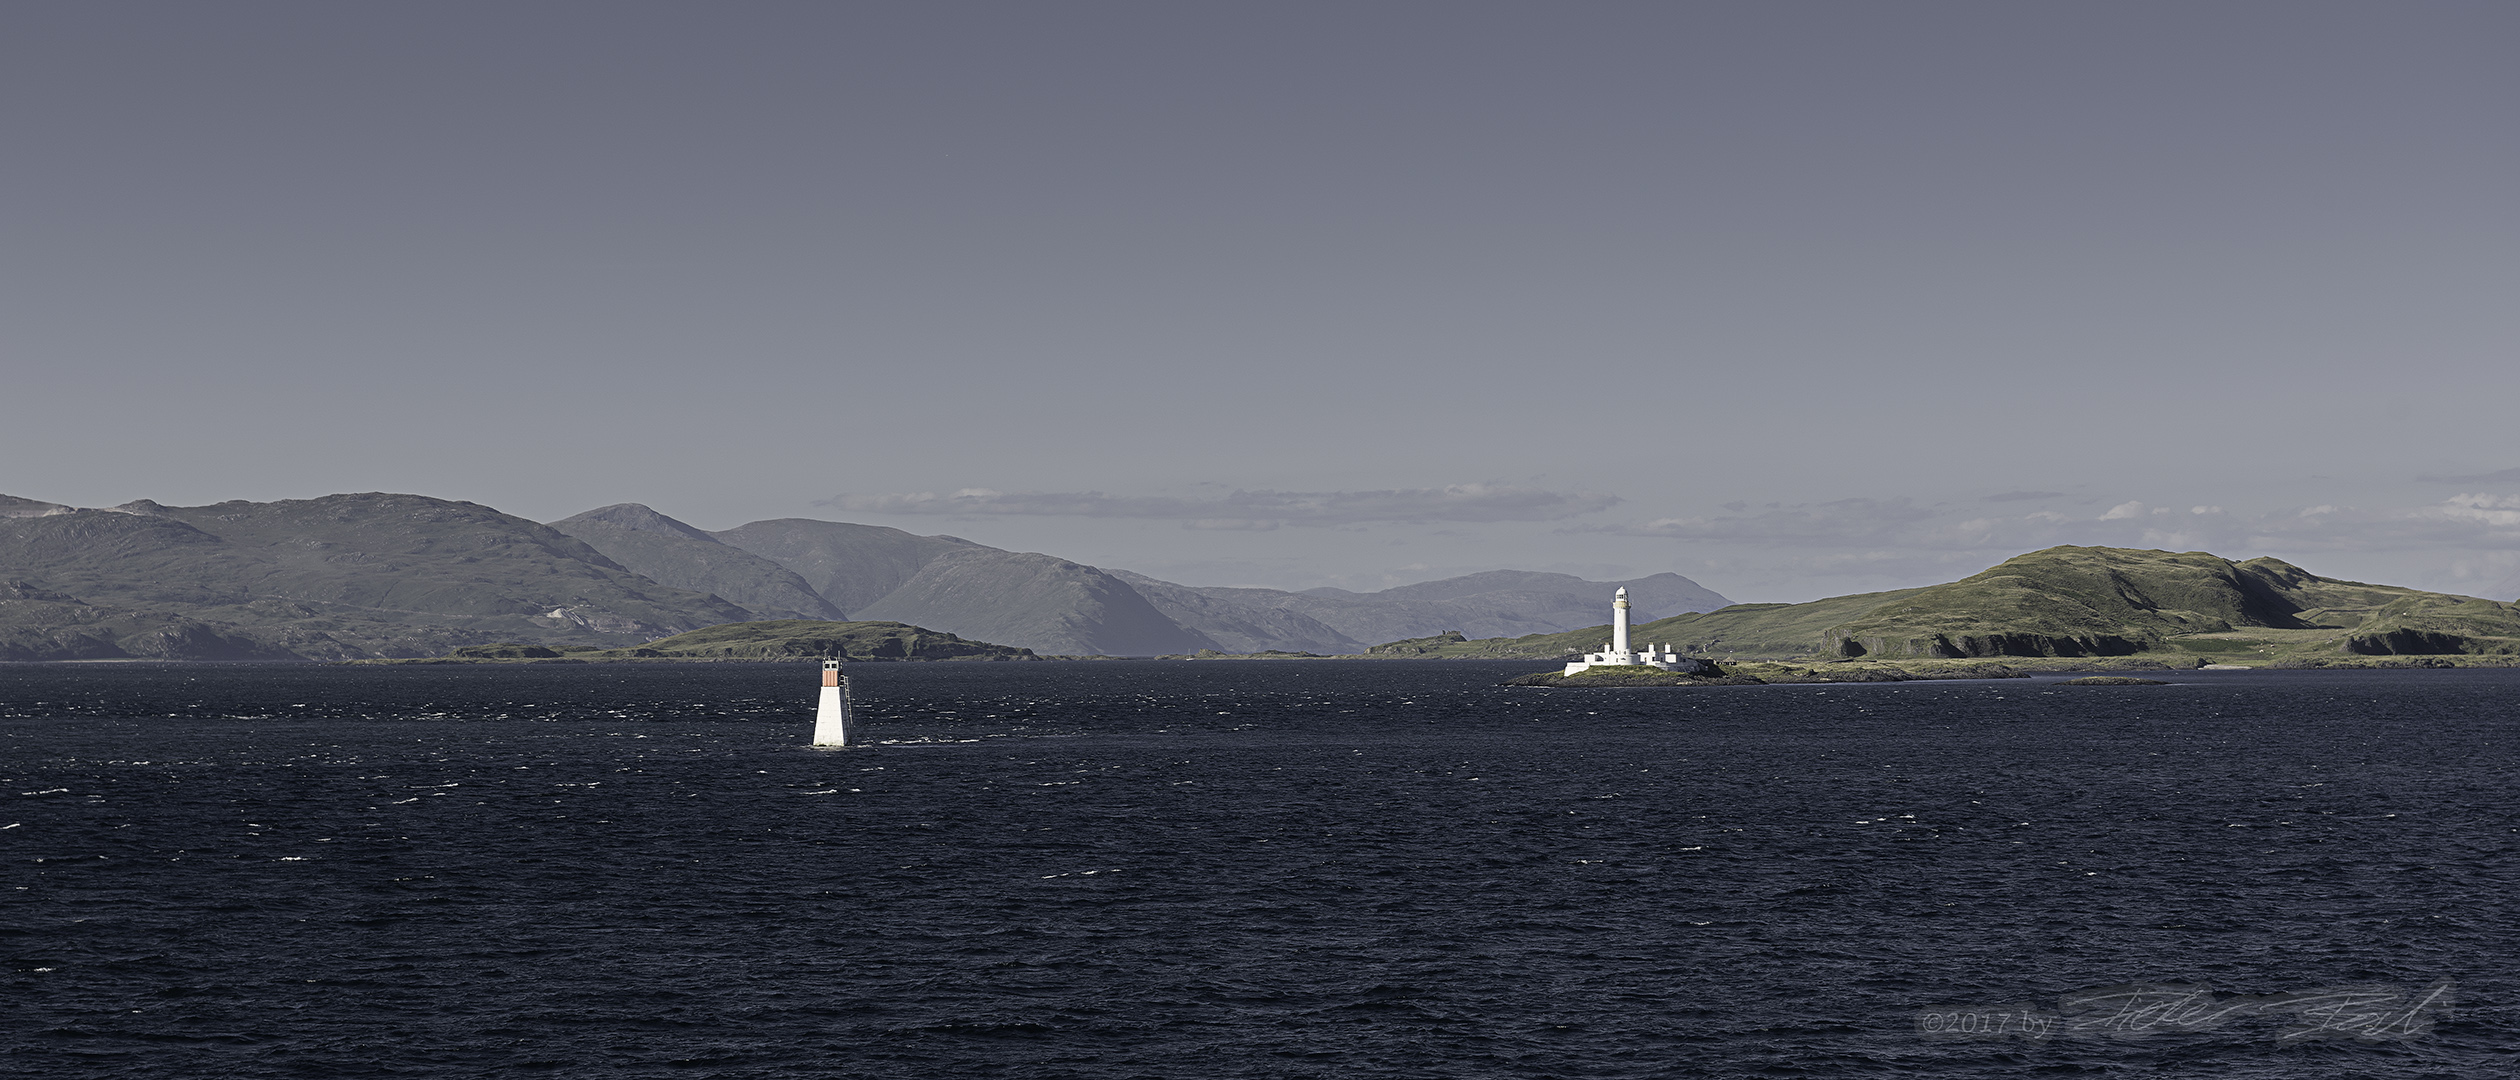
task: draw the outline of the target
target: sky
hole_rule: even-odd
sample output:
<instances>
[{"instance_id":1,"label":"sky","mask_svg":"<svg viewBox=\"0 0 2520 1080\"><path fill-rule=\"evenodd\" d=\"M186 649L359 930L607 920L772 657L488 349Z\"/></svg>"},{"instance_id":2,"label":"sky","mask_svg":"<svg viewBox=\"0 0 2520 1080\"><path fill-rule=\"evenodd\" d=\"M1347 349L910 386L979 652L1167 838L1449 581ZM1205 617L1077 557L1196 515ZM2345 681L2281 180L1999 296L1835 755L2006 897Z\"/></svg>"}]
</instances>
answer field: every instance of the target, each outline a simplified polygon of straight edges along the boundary
<instances>
[{"instance_id":1,"label":"sky","mask_svg":"<svg viewBox=\"0 0 2520 1080\"><path fill-rule=\"evenodd\" d=\"M781 516L883 524L1206 585L1375 588L1504 567L1617 579L1676 571L1739 601L1786 601L1947 581L2053 543L2280 556L2323 575L2514 599L2520 572L2520 6L2505 2L1305 3L299 3L11 4L0 38L0 493L86 507L398 491L474 501L540 521L633 501L710 530Z\"/></svg>"}]
</instances>

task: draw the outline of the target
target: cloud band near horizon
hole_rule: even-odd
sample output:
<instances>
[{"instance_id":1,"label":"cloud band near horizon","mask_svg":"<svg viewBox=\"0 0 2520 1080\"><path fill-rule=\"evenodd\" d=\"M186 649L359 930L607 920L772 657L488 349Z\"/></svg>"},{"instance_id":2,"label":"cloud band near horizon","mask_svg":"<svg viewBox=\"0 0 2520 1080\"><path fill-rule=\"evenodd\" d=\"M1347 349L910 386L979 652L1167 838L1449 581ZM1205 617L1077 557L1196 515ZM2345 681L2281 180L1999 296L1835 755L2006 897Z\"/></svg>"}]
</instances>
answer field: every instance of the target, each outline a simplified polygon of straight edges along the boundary
<instances>
[{"instance_id":1,"label":"cloud band near horizon","mask_svg":"<svg viewBox=\"0 0 2520 1080\"><path fill-rule=\"evenodd\" d=\"M2095 513L2045 509L2024 513L1986 514L1982 509L1948 504L1922 505L1908 499L1849 499L1818 503L1728 507L1732 513L1569 527L1568 531L1707 542L1817 548L1873 547L1936 551L2003 549L2028 550L2059 544L2217 549L2284 547L2308 550L2357 550L2450 547L2509 550L2520 547L2520 496L2464 492L2427 505L2381 508L2321 505L2233 515L2219 505L2153 506L2129 499Z\"/></svg>"},{"instance_id":2,"label":"cloud band near horizon","mask_svg":"<svg viewBox=\"0 0 2520 1080\"><path fill-rule=\"evenodd\" d=\"M1268 530L1283 526L1336 526L1381 523L1404 524L1556 521L1606 510L1623 502L1618 496L1595 492L1564 493L1495 483L1471 483L1435 488L1342 492L1239 490L1220 498L1109 495L1101 492L1006 492L973 488L949 493L842 494L816 503L844 511L870 514L975 517L1009 515L1177 521L1193 529Z\"/></svg>"}]
</instances>

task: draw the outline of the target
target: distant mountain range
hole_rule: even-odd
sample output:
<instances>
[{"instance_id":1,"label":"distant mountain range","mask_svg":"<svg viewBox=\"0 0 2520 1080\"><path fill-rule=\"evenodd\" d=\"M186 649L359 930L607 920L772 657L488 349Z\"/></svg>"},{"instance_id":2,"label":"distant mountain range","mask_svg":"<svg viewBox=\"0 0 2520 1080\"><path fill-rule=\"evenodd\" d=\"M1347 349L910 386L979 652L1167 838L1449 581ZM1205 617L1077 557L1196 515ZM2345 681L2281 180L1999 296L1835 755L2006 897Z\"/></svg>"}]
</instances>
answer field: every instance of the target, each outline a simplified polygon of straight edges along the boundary
<instances>
[{"instance_id":1,"label":"distant mountain range","mask_svg":"<svg viewBox=\"0 0 2520 1080\"><path fill-rule=\"evenodd\" d=\"M1604 624L1611 593L1626 586L1636 609L1659 616L1724 607L1728 599L1670 572L1627 582L1592 582L1565 574L1497 571L1364 593L1325 588L1306 591L1185 586L1122 570L1107 570L1042 554L1005 551L949 536L920 536L890 528L796 518L762 521L707 534L635 503L596 509L552 524L622 565L665 584L709 593L765 612L774 604L796 611L793 585L762 593L771 568L780 569L850 619L896 621L1054 655L1165 655L1203 651L1358 653L1373 643L1455 629L1486 636L1551 632Z\"/></svg>"},{"instance_id":2,"label":"distant mountain range","mask_svg":"<svg viewBox=\"0 0 2520 1080\"><path fill-rule=\"evenodd\" d=\"M1555 632L1602 624L1611 591L1625 585L1637 609L1649 617L1720 608L1729 601L1673 573L1622 582L1589 582L1569 575L1499 571L1369 593L1192 587L1055 558L880 527L803 519L764 520L711 534L634 503L599 508L545 526L468 502L372 492L273 502L168 508L146 500L93 510L0 495L0 659L334 659L433 656L492 642L616 648L719 624L763 620L889 620L1046 655L1160 655L1203 651L1356 653L1372 643L1454 630L1484 636Z\"/></svg>"}]
</instances>

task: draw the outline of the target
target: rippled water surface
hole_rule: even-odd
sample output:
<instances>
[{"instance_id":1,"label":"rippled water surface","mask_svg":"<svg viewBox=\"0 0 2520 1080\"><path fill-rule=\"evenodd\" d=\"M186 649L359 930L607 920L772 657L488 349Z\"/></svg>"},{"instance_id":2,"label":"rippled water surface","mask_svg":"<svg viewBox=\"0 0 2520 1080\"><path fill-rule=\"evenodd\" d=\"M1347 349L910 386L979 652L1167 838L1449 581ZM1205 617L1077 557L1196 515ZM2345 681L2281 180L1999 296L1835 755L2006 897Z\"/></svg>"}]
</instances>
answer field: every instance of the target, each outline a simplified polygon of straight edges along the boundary
<instances>
[{"instance_id":1,"label":"rippled water surface","mask_svg":"<svg viewBox=\"0 0 2520 1080\"><path fill-rule=\"evenodd\" d=\"M65 665L0 667L0 951L7 994L0 1069L38 1077L463 1075L543 1069L559 1075L964 1077L2520 1076L2519 671L2203 672L2166 687L2063 687L2054 680L1600 692L1498 687L1527 663L1108 663L853 666L865 748L808 750L815 672L802 665L395 667ZM2116 984L2186 984L2229 1015L2138 1018L2109 1029L1955 1038L1927 1016L2071 1013L2074 996ZM2346 987L2405 996L2411 1020L2284 1038L2306 1005L2256 1015L2229 1003Z\"/></svg>"}]
</instances>

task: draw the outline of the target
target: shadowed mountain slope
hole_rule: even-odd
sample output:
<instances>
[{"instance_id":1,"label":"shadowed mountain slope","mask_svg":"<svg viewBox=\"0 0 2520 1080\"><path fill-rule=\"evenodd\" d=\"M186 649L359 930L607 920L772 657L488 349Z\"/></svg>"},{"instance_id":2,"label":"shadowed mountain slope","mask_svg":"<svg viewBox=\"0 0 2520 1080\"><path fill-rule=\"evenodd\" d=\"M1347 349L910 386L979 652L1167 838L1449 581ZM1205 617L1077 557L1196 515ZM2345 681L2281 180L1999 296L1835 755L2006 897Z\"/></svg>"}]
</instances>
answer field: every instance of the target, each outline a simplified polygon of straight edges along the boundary
<instances>
[{"instance_id":1,"label":"shadowed mountain slope","mask_svg":"<svg viewBox=\"0 0 2520 1080\"><path fill-rule=\"evenodd\" d=\"M860 619L898 621L1055 655L1157 655L1217 648L1216 642L1167 618L1128 584L1096 568L1035 553L1019 553L969 545L939 554L888 595L855 611Z\"/></svg>"},{"instance_id":2,"label":"shadowed mountain slope","mask_svg":"<svg viewBox=\"0 0 2520 1080\"><path fill-rule=\"evenodd\" d=\"M369 493L267 503L230 502L201 507L167 507L143 500L112 509L0 518L0 580L15 583L0 604L0 641L13 642L0 655L29 659L130 655L175 658L338 658L434 655L460 645L499 640L613 645L745 618L750 613L717 598L660 586L548 527L473 504L409 495Z\"/></svg>"},{"instance_id":3,"label":"shadowed mountain slope","mask_svg":"<svg viewBox=\"0 0 2520 1080\"><path fill-rule=\"evenodd\" d=\"M709 535L724 543L775 561L797 574L829 603L854 614L910 582L932 559L947 552L966 549L997 551L953 537L925 537L892 528L806 519L789 518L758 521Z\"/></svg>"},{"instance_id":4,"label":"shadowed mountain slope","mask_svg":"<svg viewBox=\"0 0 2520 1080\"><path fill-rule=\"evenodd\" d=\"M45 589L36 581L14 578L0 582L0 662L118 659L191 660L286 660L303 658L299 650L326 656L348 655L348 647L322 633L289 626L252 628L205 622L174 609L91 604L67 594Z\"/></svg>"},{"instance_id":5,"label":"shadowed mountain slope","mask_svg":"<svg viewBox=\"0 0 2520 1080\"><path fill-rule=\"evenodd\" d=\"M1176 624L1205 636L1224 652L1251 653L1273 650L1331 655L1363 652L1366 645L1298 611L1272 606L1265 598L1284 595L1273 590L1237 590L1182 586L1126 571L1112 570L1110 574L1126 583ZM1259 594L1260 599L1246 599L1244 594Z\"/></svg>"},{"instance_id":6,"label":"shadowed mountain slope","mask_svg":"<svg viewBox=\"0 0 2520 1080\"><path fill-rule=\"evenodd\" d=\"M739 605L759 619L841 620L846 616L798 574L772 560L725 543L703 531L633 502L608 506L549 523L552 528L581 541L627 569L674 588L713 595Z\"/></svg>"},{"instance_id":7,"label":"shadowed mountain slope","mask_svg":"<svg viewBox=\"0 0 2520 1080\"><path fill-rule=\"evenodd\" d=\"M806 519L778 519L751 523L710 535L725 543L768 558L797 573L826 599L858 619L893 620L1052 655L1154 655L1216 648L1216 642L1167 618L1124 582L1096 568L1040 554L1010 552L947 536L924 537L890 528Z\"/></svg>"}]
</instances>

